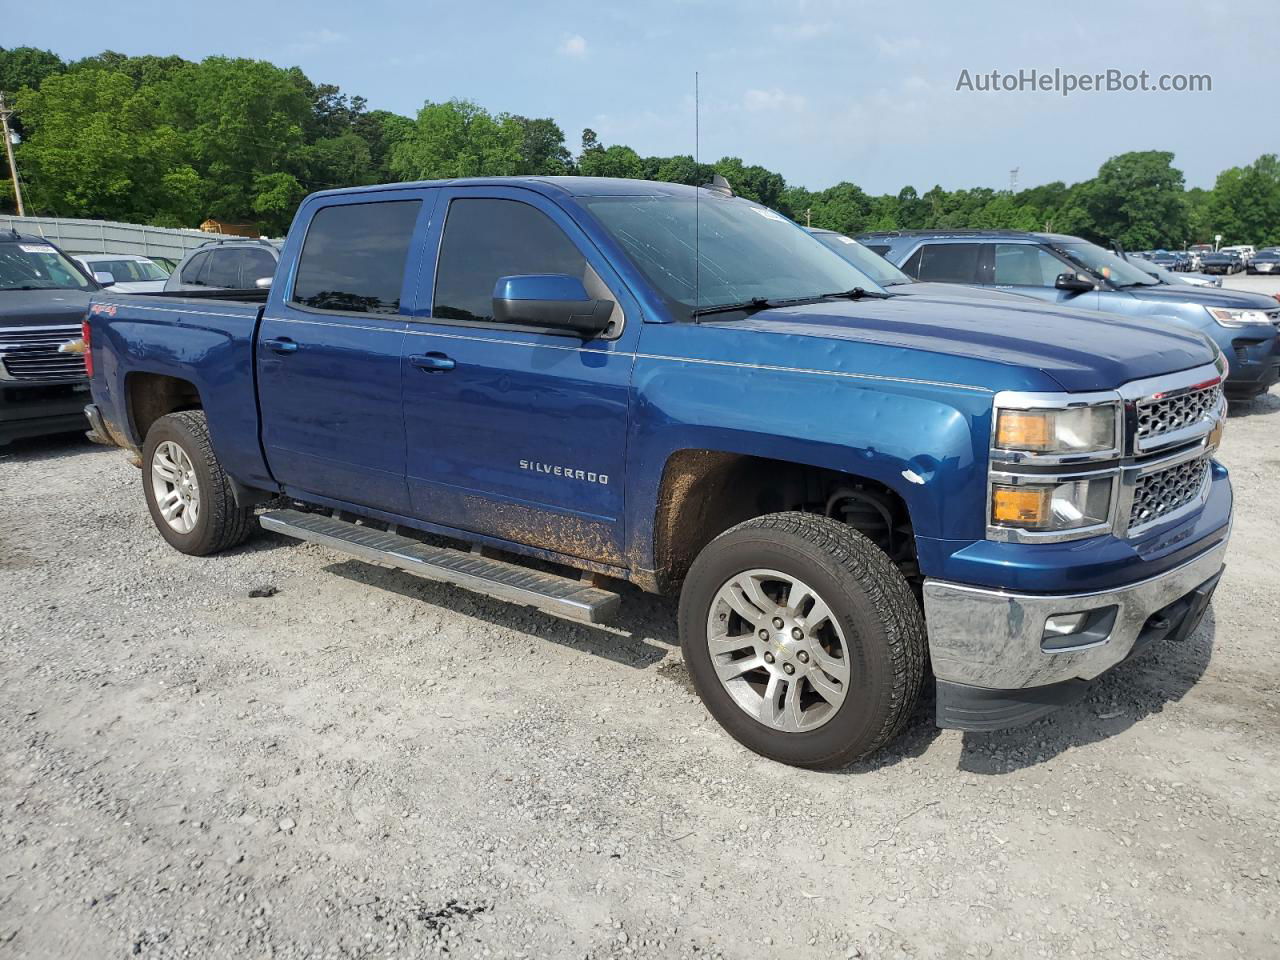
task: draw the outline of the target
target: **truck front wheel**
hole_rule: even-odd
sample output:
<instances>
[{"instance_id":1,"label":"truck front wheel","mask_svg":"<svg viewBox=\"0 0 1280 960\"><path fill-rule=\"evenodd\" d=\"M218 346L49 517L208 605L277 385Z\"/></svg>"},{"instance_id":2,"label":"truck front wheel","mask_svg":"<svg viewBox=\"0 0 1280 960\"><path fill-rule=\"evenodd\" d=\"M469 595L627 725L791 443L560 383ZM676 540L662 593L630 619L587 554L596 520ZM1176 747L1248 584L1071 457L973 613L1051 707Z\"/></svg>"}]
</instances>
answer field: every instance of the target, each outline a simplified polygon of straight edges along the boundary
<instances>
[{"instance_id":1,"label":"truck front wheel","mask_svg":"<svg viewBox=\"0 0 1280 960\"><path fill-rule=\"evenodd\" d=\"M758 754L795 766L819 768L841 767L884 746L899 732L914 708L921 684L926 646L923 619L907 581L886 555L858 531L833 519L802 513L778 513L749 520L721 534L698 555L683 585L679 615L682 651L698 692L709 711L733 737Z\"/></svg>"},{"instance_id":2,"label":"truck front wheel","mask_svg":"<svg viewBox=\"0 0 1280 960\"><path fill-rule=\"evenodd\" d=\"M156 420L147 433L143 451L143 482L145 497L154 523L165 540L177 550L190 555L208 555L230 548L244 541L253 530L252 508L241 508L235 497L230 480L213 454L205 414L200 410L189 410L166 415Z\"/></svg>"}]
</instances>

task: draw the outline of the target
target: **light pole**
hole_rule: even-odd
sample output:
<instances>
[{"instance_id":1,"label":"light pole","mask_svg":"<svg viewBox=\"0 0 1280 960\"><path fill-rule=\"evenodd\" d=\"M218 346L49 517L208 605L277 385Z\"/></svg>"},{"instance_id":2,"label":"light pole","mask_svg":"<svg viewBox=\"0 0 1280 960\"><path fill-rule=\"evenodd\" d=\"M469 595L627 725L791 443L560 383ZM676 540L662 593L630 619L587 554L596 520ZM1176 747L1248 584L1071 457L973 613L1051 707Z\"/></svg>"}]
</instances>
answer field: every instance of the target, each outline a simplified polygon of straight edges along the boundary
<instances>
[{"instance_id":1,"label":"light pole","mask_svg":"<svg viewBox=\"0 0 1280 960\"><path fill-rule=\"evenodd\" d=\"M4 140L8 163L11 174L15 194L18 216L25 217L24 205L14 153L9 121L12 111L6 105L3 93L0 93L0 127Z\"/></svg>"}]
</instances>

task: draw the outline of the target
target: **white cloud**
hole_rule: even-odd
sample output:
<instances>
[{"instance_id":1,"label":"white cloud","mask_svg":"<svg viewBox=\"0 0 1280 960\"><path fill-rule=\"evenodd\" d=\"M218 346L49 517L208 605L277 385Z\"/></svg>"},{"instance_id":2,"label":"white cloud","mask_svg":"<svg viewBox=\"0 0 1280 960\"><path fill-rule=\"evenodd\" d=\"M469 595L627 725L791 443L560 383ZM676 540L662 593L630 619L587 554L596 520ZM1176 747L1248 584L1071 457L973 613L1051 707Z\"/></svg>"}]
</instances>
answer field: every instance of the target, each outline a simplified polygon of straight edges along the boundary
<instances>
[{"instance_id":1,"label":"white cloud","mask_svg":"<svg viewBox=\"0 0 1280 960\"><path fill-rule=\"evenodd\" d=\"M780 39L801 41L814 39L833 33L834 27L830 22L823 22L809 21L790 24L776 24L771 27L771 32Z\"/></svg>"},{"instance_id":2,"label":"white cloud","mask_svg":"<svg viewBox=\"0 0 1280 960\"><path fill-rule=\"evenodd\" d=\"M331 45L345 42L349 38L343 33L326 28L305 32L302 36L303 43L317 46L326 45Z\"/></svg>"},{"instance_id":3,"label":"white cloud","mask_svg":"<svg viewBox=\"0 0 1280 960\"><path fill-rule=\"evenodd\" d=\"M875 40L878 51L884 57L894 58L918 51L922 45L919 37L911 36L898 39L889 39L877 34Z\"/></svg>"},{"instance_id":4,"label":"white cloud","mask_svg":"<svg viewBox=\"0 0 1280 960\"><path fill-rule=\"evenodd\" d=\"M558 49L559 53L564 56L579 58L585 56L587 49L587 43L584 37L578 34L574 34L565 37Z\"/></svg>"},{"instance_id":5,"label":"white cloud","mask_svg":"<svg viewBox=\"0 0 1280 960\"><path fill-rule=\"evenodd\" d=\"M755 112L778 110L789 110L796 111L804 109L806 101L803 96L789 94L777 88L767 90L755 89L747 90L743 98L743 105L747 110Z\"/></svg>"}]
</instances>

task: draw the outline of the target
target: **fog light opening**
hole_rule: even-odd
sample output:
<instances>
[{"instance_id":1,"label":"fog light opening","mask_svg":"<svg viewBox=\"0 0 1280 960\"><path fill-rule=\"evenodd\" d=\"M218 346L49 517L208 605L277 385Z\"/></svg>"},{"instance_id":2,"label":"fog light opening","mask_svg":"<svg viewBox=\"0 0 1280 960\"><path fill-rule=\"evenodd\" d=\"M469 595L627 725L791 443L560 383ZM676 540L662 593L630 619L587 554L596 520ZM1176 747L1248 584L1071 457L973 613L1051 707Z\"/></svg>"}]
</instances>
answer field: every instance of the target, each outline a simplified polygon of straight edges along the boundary
<instances>
[{"instance_id":1,"label":"fog light opening","mask_svg":"<svg viewBox=\"0 0 1280 960\"><path fill-rule=\"evenodd\" d=\"M1079 613L1060 614L1049 617L1045 622L1043 638L1065 637L1080 632L1083 628L1088 616L1088 612L1077 612Z\"/></svg>"}]
</instances>

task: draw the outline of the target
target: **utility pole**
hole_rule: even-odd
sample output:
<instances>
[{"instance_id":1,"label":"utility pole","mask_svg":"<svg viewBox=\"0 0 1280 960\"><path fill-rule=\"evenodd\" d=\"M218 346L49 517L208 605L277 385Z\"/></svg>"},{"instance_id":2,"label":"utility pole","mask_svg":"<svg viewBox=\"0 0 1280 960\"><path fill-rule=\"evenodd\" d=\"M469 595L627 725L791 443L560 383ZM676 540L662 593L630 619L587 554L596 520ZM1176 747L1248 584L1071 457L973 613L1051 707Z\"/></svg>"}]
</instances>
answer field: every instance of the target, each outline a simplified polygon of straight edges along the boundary
<instances>
[{"instance_id":1,"label":"utility pole","mask_svg":"<svg viewBox=\"0 0 1280 960\"><path fill-rule=\"evenodd\" d=\"M811 228L811 207L806 209L806 226Z\"/></svg>"},{"instance_id":2,"label":"utility pole","mask_svg":"<svg viewBox=\"0 0 1280 960\"><path fill-rule=\"evenodd\" d=\"M14 153L9 122L12 111L6 105L3 93L0 91L0 130L2 130L8 163L11 174L15 194L18 216L25 217L24 205Z\"/></svg>"}]
</instances>

